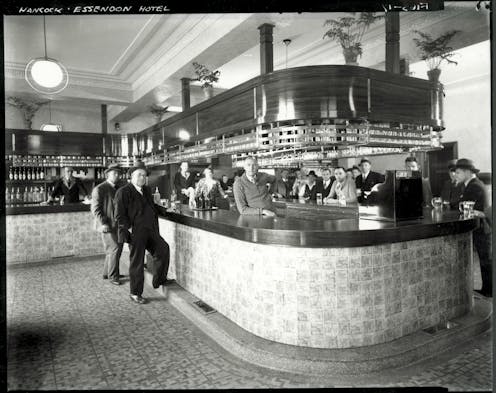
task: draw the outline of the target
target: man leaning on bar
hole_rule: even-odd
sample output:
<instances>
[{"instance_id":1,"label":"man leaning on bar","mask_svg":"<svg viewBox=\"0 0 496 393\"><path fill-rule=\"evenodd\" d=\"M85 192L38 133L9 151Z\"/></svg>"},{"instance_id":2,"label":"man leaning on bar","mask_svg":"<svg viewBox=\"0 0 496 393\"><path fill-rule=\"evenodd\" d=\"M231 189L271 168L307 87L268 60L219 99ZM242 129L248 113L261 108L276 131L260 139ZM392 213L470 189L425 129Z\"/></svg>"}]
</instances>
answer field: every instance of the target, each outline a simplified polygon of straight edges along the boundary
<instances>
[{"instance_id":1,"label":"man leaning on bar","mask_svg":"<svg viewBox=\"0 0 496 393\"><path fill-rule=\"evenodd\" d=\"M244 166L245 173L234 182L233 189L234 196L237 208L240 214L245 215L256 215L275 216L275 207L272 201L272 197L267 187L268 183L272 184L276 182L276 177L262 172L258 172L258 163L256 157L247 157L244 162Z\"/></svg>"}]
</instances>

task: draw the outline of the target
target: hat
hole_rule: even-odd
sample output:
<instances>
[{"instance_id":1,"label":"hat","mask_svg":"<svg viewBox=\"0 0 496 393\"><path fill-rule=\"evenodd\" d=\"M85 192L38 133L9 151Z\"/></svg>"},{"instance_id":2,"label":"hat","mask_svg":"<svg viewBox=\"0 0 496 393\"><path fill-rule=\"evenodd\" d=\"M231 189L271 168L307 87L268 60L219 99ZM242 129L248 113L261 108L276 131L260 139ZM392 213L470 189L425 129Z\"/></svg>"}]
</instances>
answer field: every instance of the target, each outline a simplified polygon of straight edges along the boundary
<instances>
[{"instance_id":1,"label":"hat","mask_svg":"<svg viewBox=\"0 0 496 393\"><path fill-rule=\"evenodd\" d=\"M480 170L476 168L475 167L472 160L471 160L463 158L458 160L457 159L455 166L456 169L460 168L461 169L467 169L473 172L474 173L478 173Z\"/></svg>"},{"instance_id":2,"label":"hat","mask_svg":"<svg viewBox=\"0 0 496 393\"><path fill-rule=\"evenodd\" d=\"M360 165L365 162L369 163L370 164L371 164L370 160L369 160L366 158L362 158L359 165Z\"/></svg>"},{"instance_id":3,"label":"hat","mask_svg":"<svg viewBox=\"0 0 496 393\"><path fill-rule=\"evenodd\" d=\"M104 174L106 174L111 171L113 170L121 172L121 166L120 168L119 164L113 163L115 164L111 164L104 170Z\"/></svg>"},{"instance_id":4,"label":"hat","mask_svg":"<svg viewBox=\"0 0 496 393\"><path fill-rule=\"evenodd\" d=\"M142 161L137 161L134 166L130 167L127 172L128 176L131 176L133 172L139 169L145 170L147 175L149 175L149 172L145 165Z\"/></svg>"},{"instance_id":5,"label":"hat","mask_svg":"<svg viewBox=\"0 0 496 393\"><path fill-rule=\"evenodd\" d=\"M313 175L314 177L318 177L317 176L314 170L310 170L312 171L309 171L308 175Z\"/></svg>"},{"instance_id":6,"label":"hat","mask_svg":"<svg viewBox=\"0 0 496 393\"><path fill-rule=\"evenodd\" d=\"M453 172L456 168L456 164L457 160L449 160L447 166L449 170L453 170Z\"/></svg>"}]
</instances>

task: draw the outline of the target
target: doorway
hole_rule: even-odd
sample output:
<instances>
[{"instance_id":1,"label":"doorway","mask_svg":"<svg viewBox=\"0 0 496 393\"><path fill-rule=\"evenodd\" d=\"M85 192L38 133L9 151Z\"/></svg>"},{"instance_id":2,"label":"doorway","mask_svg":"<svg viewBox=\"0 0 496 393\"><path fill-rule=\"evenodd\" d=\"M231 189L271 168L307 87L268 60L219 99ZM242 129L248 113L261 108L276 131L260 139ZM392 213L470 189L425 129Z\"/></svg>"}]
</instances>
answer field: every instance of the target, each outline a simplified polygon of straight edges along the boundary
<instances>
[{"instance_id":1,"label":"doorway","mask_svg":"<svg viewBox=\"0 0 496 393\"><path fill-rule=\"evenodd\" d=\"M440 150L430 151L427 154L428 158L429 178L433 196L439 196L444 182L449 179L448 168L447 170L448 161L453 160L458 158L458 142L447 142L443 144L444 148Z\"/></svg>"}]
</instances>

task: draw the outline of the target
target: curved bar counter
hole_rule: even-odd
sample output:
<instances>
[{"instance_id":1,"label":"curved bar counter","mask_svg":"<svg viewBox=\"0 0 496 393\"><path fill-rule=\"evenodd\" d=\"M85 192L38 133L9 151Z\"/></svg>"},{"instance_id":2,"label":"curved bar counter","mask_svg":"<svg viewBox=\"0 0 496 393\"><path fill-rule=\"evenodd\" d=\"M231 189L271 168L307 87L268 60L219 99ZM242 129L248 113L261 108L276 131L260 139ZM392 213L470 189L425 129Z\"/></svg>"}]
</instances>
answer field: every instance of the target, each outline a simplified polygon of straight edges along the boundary
<instances>
[{"instance_id":1,"label":"curved bar counter","mask_svg":"<svg viewBox=\"0 0 496 393\"><path fill-rule=\"evenodd\" d=\"M182 204L180 213L167 211L159 206L161 217L159 221L161 234L171 246L171 260L170 275L185 289L249 332L266 339L282 343L314 348L346 348L383 343L465 314L472 309L472 230L478 226L478 219L460 220L456 211L433 215L427 210L424 219L395 223L373 221L355 218L313 221L290 217L267 218L242 216L232 211L197 212Z\"/></svg>"}]
</instances>

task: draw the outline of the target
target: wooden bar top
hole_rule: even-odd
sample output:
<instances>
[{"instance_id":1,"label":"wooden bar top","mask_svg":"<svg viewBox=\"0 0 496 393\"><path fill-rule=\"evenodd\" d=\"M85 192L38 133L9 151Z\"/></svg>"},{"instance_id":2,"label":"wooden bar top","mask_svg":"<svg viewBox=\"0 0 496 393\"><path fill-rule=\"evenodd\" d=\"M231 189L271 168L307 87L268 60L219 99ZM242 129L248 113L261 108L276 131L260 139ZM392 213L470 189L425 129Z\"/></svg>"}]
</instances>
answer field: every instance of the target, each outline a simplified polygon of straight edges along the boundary
<instances>
[{"instance_id":1,"label":"wooden bar top","mask_svg":"<svg viewBox=\"0 0 496 393\"><path fill-rule=\"evenodd\" d=\"M42 205L32 203L34 204L29 204L10 207L6 207L5 214L8 215L40 214L76 212L85 211L90 211L90 205L81 203L74 203L61 205L55 204Z\"/></svg>"},{"instance_id":2,"label":"wooden bar top","mask_svg":"<svg viewBox=\"0 0 496 393\"><path fill-rule=\"evenodd\" d=\"M320 220L307 220L299 218L286 217L244 216L236 212L224 210L202 211L191 210L187 205L180 205L180 212L175 212L157 205L161 218L248 242L297 247L350 247L367 246L423 239L452 234L468 232L478 227L479 223L479 218L465 219L459 219L459 211L435 211L431 209L424 209L424 218L398 222L391 222L361 219L357 217L330 219L324 217Z\"/></svg>"}]
</instances>

